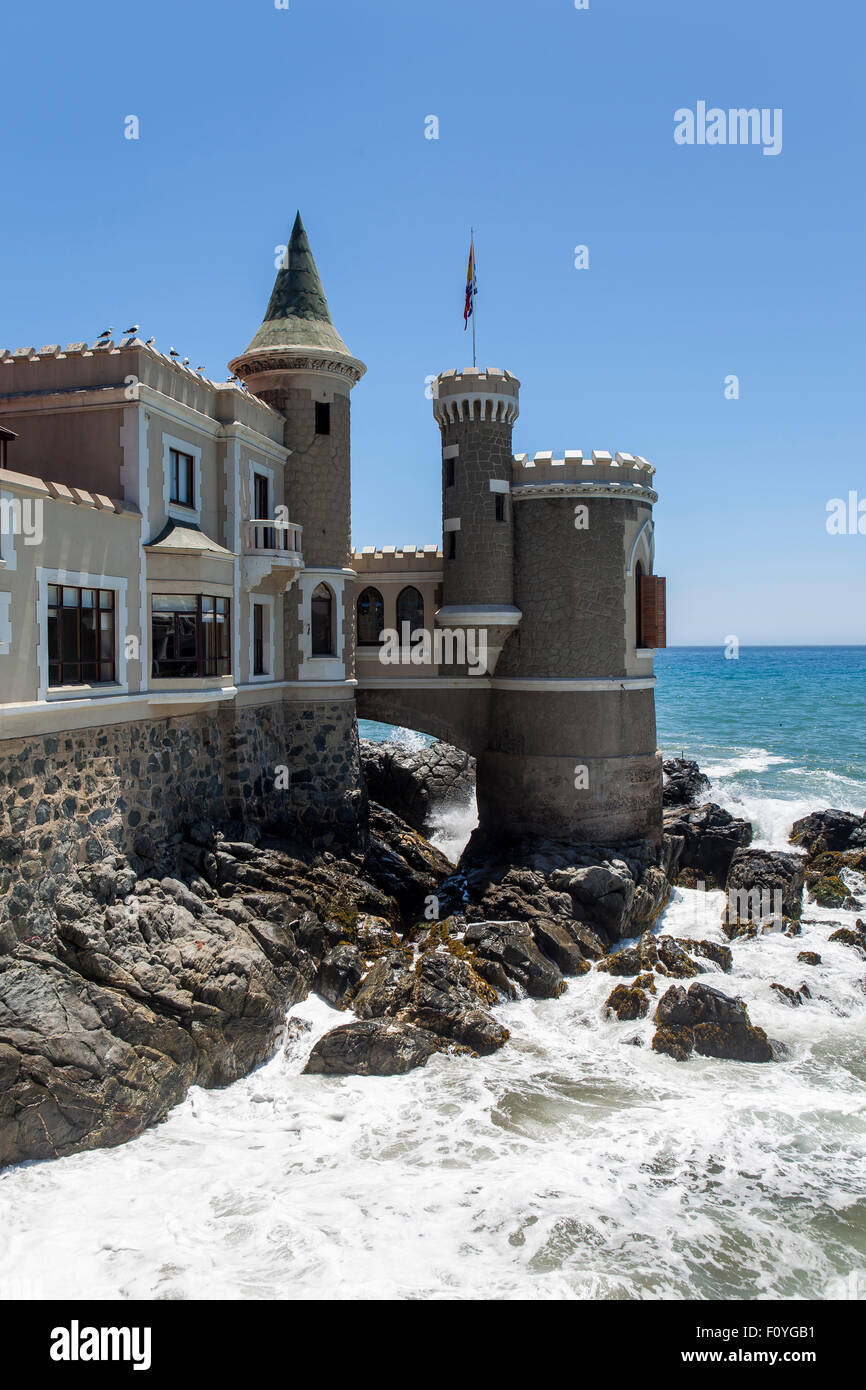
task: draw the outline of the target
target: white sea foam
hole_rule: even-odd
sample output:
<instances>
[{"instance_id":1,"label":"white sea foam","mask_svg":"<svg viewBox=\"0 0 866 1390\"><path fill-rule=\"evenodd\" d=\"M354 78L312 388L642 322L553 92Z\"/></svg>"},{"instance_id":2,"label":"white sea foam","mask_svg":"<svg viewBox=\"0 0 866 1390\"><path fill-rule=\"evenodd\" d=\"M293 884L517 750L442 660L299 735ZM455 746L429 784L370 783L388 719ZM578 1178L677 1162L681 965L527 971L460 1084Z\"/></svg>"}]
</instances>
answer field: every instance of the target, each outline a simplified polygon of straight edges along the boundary
<instances>
[{"instance_id":1,"label":"white sea foam","mask_svg":"<svg viewBox=\"0 0 866 1390\"><path fill-rule=\"evenodd\" d=\"M627 1025L604 1018L603 1003L615 980L597 971L574 981L561 999L502 1005L497 1012L513 1034L504 1051L485 1059L434 1057L424 1069L400 1078L325 1078L300 1074L312 1040L346 1017L313 997L291 1011L314 1026L249 1077L217 1092L195 1088L162 1124L124 1147L0 1173L0 1288L29 1287L38 1297L157 1298L792 1298L836 1296L866 1264L866 1216L861 1175L866 1158L863 961L852 948L827 942L831 921L851 917L810 907L801 939L771 935L734 943L735 973L702 977L747 1000L753 1019L789 1049L785 1060L761 1066L694 1058L684 1065L650 1051L651 1018ZM661 930L720 939L721 894L675 890ZM801 1009L788 1009L769 987L773 980L796 987L806 979L813 996ZM796 962L802 948L822 954L818 969Z\"/></svg>"},{"instance_id":2,"label":"white sea foam","mask_svg":"<svg viewBox=\"0 0 866 1390\"><path fill-rule=\"evenodd\" d=\"M741 750L727 758L701 764L701 770L714 782L738 775L744 772L759 773L767 771L771 767L783 765L790 762L788 758L773 754L762 748Z\"/></svg>"},{"instance_id":3,"label":"white sea foam","mask_svg":"<svg viewBox=\"0 0 866 1390\"><path fill-rule=\"evenodd\" d=\"M431 843L453 862L457 862L473 830L478 824L478 815L475 797L465 800L453 800L438 808L432 815L433 828L429 838Z\"/></svg>"}]
</instances>

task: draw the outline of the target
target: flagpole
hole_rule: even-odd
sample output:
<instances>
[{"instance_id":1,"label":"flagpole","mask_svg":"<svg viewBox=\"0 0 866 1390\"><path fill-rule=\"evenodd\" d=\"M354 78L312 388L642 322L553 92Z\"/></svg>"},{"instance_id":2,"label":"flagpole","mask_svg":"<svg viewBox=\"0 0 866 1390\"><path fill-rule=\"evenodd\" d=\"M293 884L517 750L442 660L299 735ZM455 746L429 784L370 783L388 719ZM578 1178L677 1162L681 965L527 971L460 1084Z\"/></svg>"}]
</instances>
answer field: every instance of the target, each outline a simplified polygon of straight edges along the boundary
<instances>
[{"instance_id":1,"label":"flagpole","mask_svg":"<svg viewBox=\"0 0 866 1390\"><path fill-rule=\"evenodd\" d=\"M471 239L473 267L472 311L473 343L473 368L477 366L476 359L476 310L477 294L474 287L477 276L477 269L474 252L474 228L471 228Z\"/></svg>"}]
</instances>

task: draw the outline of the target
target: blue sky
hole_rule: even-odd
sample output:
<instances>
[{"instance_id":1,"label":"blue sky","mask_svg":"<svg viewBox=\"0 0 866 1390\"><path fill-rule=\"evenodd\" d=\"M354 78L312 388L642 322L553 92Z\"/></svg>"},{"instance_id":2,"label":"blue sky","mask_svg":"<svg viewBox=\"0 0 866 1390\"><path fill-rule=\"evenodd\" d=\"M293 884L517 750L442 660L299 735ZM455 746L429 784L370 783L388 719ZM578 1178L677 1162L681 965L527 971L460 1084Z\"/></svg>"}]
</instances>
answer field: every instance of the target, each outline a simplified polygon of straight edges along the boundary
<instances>
[{"instance_id":1,"label":"blue sky","mask_svg":"<svg viewBox=\"0 0 866 1390\"><path fill-rule=\"evenodd\" d=\"M274 280L274 252L301 207L338 330L369 371L353 394L354 543L429 543L440 538L438 433L424 389L427 375L472 361L461 312L469 225L477 227L479 363L508 367L523 381L515 450L611 449L643 454L657 466L657 570L668 575L671 643L866 642L866 535L828 536L826 502L855 490L866 501L864 434L864 11L840 0L592 0L583 12L570 0L294 0L282 11L270 0L154 0L43 4L4 8L0 343L8 347L75 340L135 322L165 350L172 344L218 380L258 326ZM709 106L783 108L783 149L773 158L758 147L675 145L674 112L704 99ZM140 139L124 140L124 117L139 117ZM589 269L574 269L574 246L589 246ZM740 377L740 399L724 399L727 375ZM439 140L424 139L427 116L439 117Z\"/></svg>"}]
</instances>

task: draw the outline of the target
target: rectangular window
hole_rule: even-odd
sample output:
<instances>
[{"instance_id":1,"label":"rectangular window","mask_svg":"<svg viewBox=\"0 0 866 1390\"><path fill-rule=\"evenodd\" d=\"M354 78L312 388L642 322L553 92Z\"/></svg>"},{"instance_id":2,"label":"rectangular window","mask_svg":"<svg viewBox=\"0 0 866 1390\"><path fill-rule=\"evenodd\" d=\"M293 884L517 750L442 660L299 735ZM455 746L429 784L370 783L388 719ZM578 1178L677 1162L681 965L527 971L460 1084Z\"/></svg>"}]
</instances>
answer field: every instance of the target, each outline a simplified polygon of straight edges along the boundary
<instances>
[{"instance_id":1,"label":"rectangular window","mask_svg":"<svg viewBox=\"0 0 866 1390\"><path fill-rule=\"evenodd\" d=\"M317 435L330 435L331 431L331 408L329 403L315 402L315 431Z\"/></svg>"},{"instance_id":2,"label":"rectangular window","mask_svg":"<svg viewBox=\"0 0 866 1390\"><path fill-rule=\"evenodd\" d=\"M260 676L268 674L269 668L267 649L267 617L265 604L253 603L253 675Z\"/></svg>"},{"instance_id":3,"label":"rectangular window","mask_svg":"<svg viewBox=\"0 0 866 1390\"><path fill-rule=\"evenodd\" d=\"M174 449L170 449L170 502L192 508L195 508L194 485L194 460L192 456Z\"/></svg>"},{"instance_id":4,"label":"rectangular window","mask_svg":"<svg viewBox=\"0 0 866 1390\"><path fill-rule=\"evenodd\" d=\"M454 486L455 482L455 461L453 458L445 459L445 486L448 487Z\"/></svg>"},{"instance_id":5,"label":"rectangular window","mask_svg":"<svg viewBox=\"0 0 866 1390\"><path fill-rule=\"evenodd\" d=\"M453 531L446 532L446 558L452 560L456 558L456 539L457 533Z\"/></svg>"},{"instance_id":6,"label":"rectangular window","mask_svg":"<svg viewBox=\"0 0 866 1390\"><path fill-rule=\"evenodd\" d=\"M231 669L230 602L228 598L204 595L154 595L152 601L152 673L154 677L197 678L228 675Z\"/></svg>"},{"instance_id":7,"label":"rectangular window","mask_svg":"<svg viewBox=\"0 0 866 1390\"><path fill-rule=\"evenodd\" d=\"M495 500L495 518L496 522L505 522L505 496L502 492L494 494Z\"/></svg>"},{"instance_id":8,"label":"rectangular window","mask_svg":"<svg viewBox=\"0 0 866 1390\"><path fill-rule=\"evenodd\" d=\"M84 684L111 683L116 680L115 663L115 596L113 591L68 586L49 585L47 613L48 629L49 687Z\"/></svg>"}]
</instances>

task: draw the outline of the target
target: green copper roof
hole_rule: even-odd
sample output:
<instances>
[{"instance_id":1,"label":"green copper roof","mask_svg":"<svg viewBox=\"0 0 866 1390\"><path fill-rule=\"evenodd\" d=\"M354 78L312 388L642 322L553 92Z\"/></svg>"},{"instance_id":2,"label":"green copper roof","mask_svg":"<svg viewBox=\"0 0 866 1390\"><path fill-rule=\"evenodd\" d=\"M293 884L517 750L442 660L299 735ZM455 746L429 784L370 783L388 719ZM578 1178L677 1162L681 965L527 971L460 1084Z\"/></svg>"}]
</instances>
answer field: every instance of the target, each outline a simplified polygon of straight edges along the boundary
<instances>
[{"instance_id":1,"label":"green copper roof","mask_svg":"<svg viewBox=\"0 0 866 1390\"><path fill-rule=\"evenodd\" d=\"M283 265L279 271L262 325L247 348L247 353L258 349L311 348L352 356L333 325L327 302L301 217L298 211Z\"/></svg>"}]
</instances>

